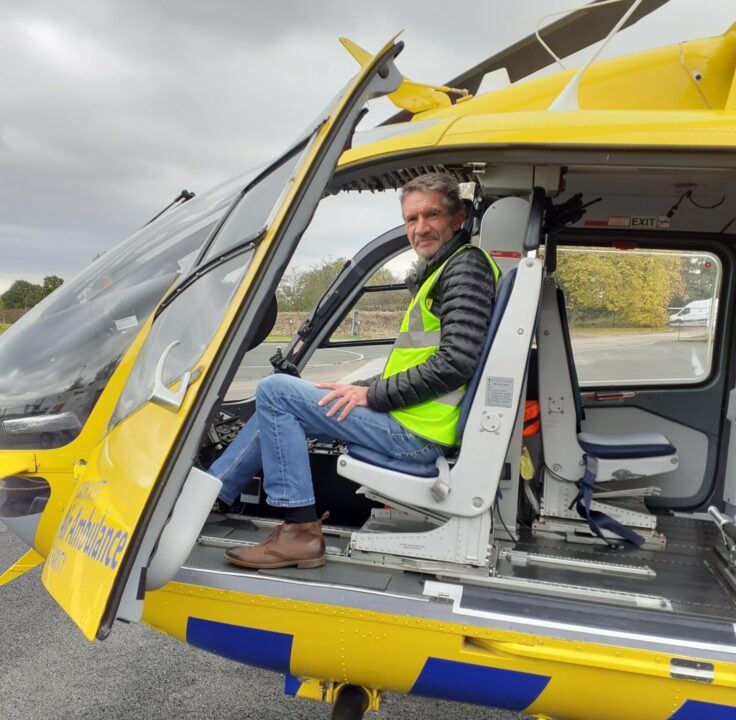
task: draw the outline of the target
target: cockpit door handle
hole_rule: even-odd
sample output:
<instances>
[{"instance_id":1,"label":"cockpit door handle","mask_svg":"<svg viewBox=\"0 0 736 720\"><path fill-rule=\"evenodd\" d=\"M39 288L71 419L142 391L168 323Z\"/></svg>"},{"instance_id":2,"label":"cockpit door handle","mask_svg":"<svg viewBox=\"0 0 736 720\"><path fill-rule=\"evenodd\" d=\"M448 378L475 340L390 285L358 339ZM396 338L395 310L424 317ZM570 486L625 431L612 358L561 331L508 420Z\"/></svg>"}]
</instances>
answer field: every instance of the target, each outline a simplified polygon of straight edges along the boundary
<instances>
[{"instance_id":1,"label":"cockpit door handle","mask_svg":"<svg viewBox=\"0 0 736 720\"><path fill-rule=\"evenodd\" d=\"M164 382L163 377L164 367L169 354L181 342L177 340L169 344L164 350L157 364L154 377L154 386L150 396L149 400L162 406L177 410L180 408L187 391L190 380L192 376L192 371L186 371L180 378L178 390L174 391L170 390Z\"/></svg>"}]
</instances>

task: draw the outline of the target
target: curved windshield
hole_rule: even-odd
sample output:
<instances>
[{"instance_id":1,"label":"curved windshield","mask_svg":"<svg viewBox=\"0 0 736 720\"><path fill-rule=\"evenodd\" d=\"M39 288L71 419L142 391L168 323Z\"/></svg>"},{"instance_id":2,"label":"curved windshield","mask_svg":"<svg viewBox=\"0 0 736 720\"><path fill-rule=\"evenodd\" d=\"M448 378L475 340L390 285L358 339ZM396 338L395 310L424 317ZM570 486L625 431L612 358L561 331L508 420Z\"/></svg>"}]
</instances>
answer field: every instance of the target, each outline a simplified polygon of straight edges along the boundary
<instances>
[{"instance_id":1,"label":"curved windshield","mask_svg":"<svg viewBox=\"0 0 736 720\"><path fill-rule=\"evenodd\" d=\"M256 245L263 236L295 177L319 128L317 127L262 171L253 174L252 181L222 225L214 239L205 250L192 273L165 302L135 362L111 419L112 427L137 410L149 400L154 386L154 373L160 357L170 349L165 361L163 383L168 386L177 381L186 370L195 371L195 365L211 341L252 259Z\"/></svg>"},{"instance_id":2,"label":"curved windshield","mask_svg":"<svg viewBox=\"0 0 736 720\"><path fill-rule=\"evenodd\" d=\"M0 449L52 448L66 444L77 436L121 358L151 313L174 282L189 269L198 254L242 189L255 174L233 180L168 212L95 261L75 279L66 283L18 321L0 337Z\"/></svg>"}]
</instances>

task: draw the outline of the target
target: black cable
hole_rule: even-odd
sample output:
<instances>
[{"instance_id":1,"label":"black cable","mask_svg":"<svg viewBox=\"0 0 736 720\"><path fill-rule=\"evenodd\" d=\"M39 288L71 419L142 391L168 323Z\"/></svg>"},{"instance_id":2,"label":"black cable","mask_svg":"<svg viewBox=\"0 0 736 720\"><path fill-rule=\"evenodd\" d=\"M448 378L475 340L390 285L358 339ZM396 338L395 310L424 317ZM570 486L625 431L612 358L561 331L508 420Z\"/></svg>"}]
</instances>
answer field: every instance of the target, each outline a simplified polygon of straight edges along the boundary
<instances>
[{"instance_id":1,"label":"black cable","mask_svg":"<svg viewBox=\"0 0 736 720\"><path fill-rule=\"evenodd\" d=\"M671 219L677 211L683 200L686 199L698 209L711 210L721 206L725 201L726 197L725 193L719 201L712 205L702 205L695 201L692 196L693 192L692 189L684 191L674 205L669 210L665 216Z\"/></svg>"},{"instance_id":2,"label":"black cable","mask_svg":"<svg viewBox=\"0 0 736 720\"><path fill-rule=\"evenodd\" d=\"M496 504L495 510L501 523L509 538L509 539L513 541L515 537L508 529L504 521L499 508ZM493 513L492 515L492 529L493 527Z\"/></svg>"},{"instance_id":3,"label":"black cable","mask_svg":"<svg viewBox=\"0 0 736 720\"><path fill-rule=\"evenodd\" d=\"M725 193L722 197L718 202L710 206L702 205L696 202L692 197L692 192L688 196L688 200L696 207L700 209L710 210L716 208L720 206L725 202L726 197Z\"/></svg>"},{"instance_id":4,"label":"black cable","mask_svg":"<svg viewBox=\"0 0 736 720\"><path fill-rule=\"evenodd\" d=\"M575 222L582 218L589 206L601 201L601 197L596 198L586 203L581 202L583 197L582 193L577 193L564 202L556 205L552 203L551 198L545 198L545 212L543 232L550 235L556 234L566 226Z\"/></svg>"}]
</instances>

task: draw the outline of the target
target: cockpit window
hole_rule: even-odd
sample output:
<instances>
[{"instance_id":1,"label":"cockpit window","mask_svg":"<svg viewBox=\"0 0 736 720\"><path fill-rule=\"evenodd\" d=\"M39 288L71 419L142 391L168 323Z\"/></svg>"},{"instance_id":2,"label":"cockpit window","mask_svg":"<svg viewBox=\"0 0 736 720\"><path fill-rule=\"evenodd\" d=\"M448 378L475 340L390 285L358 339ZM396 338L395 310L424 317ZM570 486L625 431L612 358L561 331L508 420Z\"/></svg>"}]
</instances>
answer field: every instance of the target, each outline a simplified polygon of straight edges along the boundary
<instances>
[{"instance_id":1,"label":"cockpit window","mask_svg":"<svg viewBox=\"0 0 736 720\"><path fill-rule=\"evenodd\" d=\"M287 154L260 178L256 178L236 206L228 220L206 252L202 262L206 262L251 239L270 224L270 216L273 210L280 205L281 200L291 183L304 155L305 141L294 151Z\"/></svg>"},{"instance_id":2,"label":"cockpit window","mask_svg":"<svg viewBox=\"0 0 736 720\"><path fill-rule=\"evenodd\" d=\"M241 177L193 199L143 228L111 251L98 258L79 276L61 287L12 326L0 339L0 449L52 448L65 445L77 436L122 356L165 293L189 268L225 213L249 179Z\"/></svg>"}]
</instances>

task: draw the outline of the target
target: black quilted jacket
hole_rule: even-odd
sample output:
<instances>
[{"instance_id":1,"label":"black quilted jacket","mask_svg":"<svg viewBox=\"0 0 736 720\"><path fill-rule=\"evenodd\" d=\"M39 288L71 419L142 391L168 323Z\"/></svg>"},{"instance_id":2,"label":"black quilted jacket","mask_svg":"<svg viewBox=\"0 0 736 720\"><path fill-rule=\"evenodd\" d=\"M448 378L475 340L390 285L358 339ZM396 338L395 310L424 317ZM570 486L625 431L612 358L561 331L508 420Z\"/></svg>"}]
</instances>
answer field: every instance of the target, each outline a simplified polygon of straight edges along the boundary
<instances>
[{"instance_id":1,"label":"black quilted jacket","mask_svg":"<svg viewBox=\"0 0 736 720\"><path fill-rule=\"evenodd\" d=\"M438 351L424 363L386 379L379 376L355 384L368 385L368 406L375 410L385 412L417 404L452 391L467 383L472 376L477 364L495 300L495 280L487 261L479 250L469 249L460 253L446 265L430 294L433 300L432 310L441 320L441 339ZM459 233L427 263L422 263L417 269L416 280L406 279L414 295L425 279L447 258L468 240Z\"/></svg>"}]
</instances>

